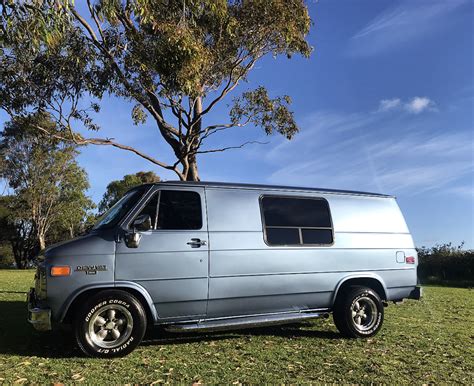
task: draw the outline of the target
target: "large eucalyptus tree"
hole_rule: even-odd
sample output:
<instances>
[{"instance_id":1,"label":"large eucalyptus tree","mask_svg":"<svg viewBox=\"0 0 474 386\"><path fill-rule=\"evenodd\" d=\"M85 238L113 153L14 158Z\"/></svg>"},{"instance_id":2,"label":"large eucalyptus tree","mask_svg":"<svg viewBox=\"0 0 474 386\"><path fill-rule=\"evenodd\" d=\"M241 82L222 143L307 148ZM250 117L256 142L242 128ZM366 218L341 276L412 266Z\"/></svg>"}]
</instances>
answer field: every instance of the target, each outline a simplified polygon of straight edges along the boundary
<instances>
[{"instance_id":1,"label":"large eucalyptus tree","mask_svg":"<svg viewBox=\"0 0 474 386\"><path fill-rule=\"evenodd\" d=\"M44 127L36 128L46 134L79 144L108 145L132 152L159 166L173 171L183 180L199 180L197 157L201 154L241 147L249 142L212 148L205 145L208 139L224 130L251 125L262 128L267 135L278 133L291 140L298 130L293 114L289 109L290 98L286 96L271 98L264 86L244 91L230 100L226 122L208 122L208 114L245 80L257 61L266 55L310 55L311 49L306 40L311 22L304 0L98 0L70 1L48 0L0 0L1 10L0 105L12 116L25 115L39 110L49 112L61 130L52 132ZM165 163L165 154L151 155L111 138L92 137L84 128L95 131L99 130L92 117L98 111L106 93L134 102L131 114L136 125L152 118L159 136L171 147L174 161ZM84 100L94 101L85 107Z\"/></svg>"}]
</instances>

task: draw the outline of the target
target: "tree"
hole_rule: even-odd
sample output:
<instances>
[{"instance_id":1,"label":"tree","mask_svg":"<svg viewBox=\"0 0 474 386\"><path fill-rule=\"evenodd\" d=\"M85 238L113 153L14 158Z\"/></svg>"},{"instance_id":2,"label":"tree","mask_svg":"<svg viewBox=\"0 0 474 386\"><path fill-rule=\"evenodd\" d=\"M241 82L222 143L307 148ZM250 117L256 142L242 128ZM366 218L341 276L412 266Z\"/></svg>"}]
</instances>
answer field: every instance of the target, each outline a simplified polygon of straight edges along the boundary
<instances>
[{"instance_id":1,"label":"tree","mask_svg":"<svg viewBox=\"0 0 474 386\"><path fill-rule=\"evenodd\" d=\"M121 180L117 180L110 182L107 186L106 191L100 203L98 208L100 213L104 213L110 208L130 189L136 186L148 183L154 183L160 181L160 177L150 170L149 172L139 172L135 174L125 175Z\"/></svg>"},{"instance_id":2,"label":"tree","mask_svg":"<svg viewBox=\"0 0 474 386\"><path fill-rule=\"evenodd\" d=\"M78 165L75 159L77 152L75 147L47 137L37 135L34 127L39 126L54 130L54 124L46 114L37 114L24 118L17 118L6 124L1 136L0 144L1 174L8 182L15 195L15 217L12 223L16 225L24 221L22 227L33 233L39 249L45 249L48 233L52 226L58 225L67 226L72 237L76 224L86 217L88 211L93 207L93 203L84 193L89 187L86 173Z\"/></svg>"},{"instance_id":3,"label":"tree","mask_svg":"<svg viewBox=\"0 0 474 386\"><path fill-rule=\"evenodd\" d=\"M36 239L35 232L34 224L27 217L27 213L22 201L18 197L12 196L0 196L0 242L3 246L6 243L10 244L17 269L23 269L27 267L27 263L37 254L39 250L37 237Z\"/></svg>"},{"instance_id":4,"label":"tree","mask_svg":"<svg viewBox=\"0 0 474 386\"><path fill-rule=\"evenodd\" d=\"M47 111L54 117L58 132L38 125L37 129L51 136L80 145L89 144L113 146L136 154L161 167L174 171L181 180L199 180L198 155L242 147L254 141L214 148L207 147L208 138L225 130L251 125L262 128L267 135L278 133L290 139L299 131L289 106L292 100L287 96L271 98L264 86L245 91L234 97L230 106L228 121L205 124L208 114L245 80L257 61L266 55L310 55L311 49L306 40L311 22L304 0L167 0L87 0L76 5L73 1L41 0L26 0L21 2L1 1L2 19L0 25L2 48L0 63L0 104L11 116L26 115L33 111ZM134 122L139 125L151 117L163 140L169 145L174 157L174 162L164 162L165 156L155 157L110 138L87 137L78 127L95 131L100 130L91 117L92 112L98 112L104 92L136 103L131 111ZM93 100L89 107L84 107L83 99Z\"/></svg>"}]
</instances>

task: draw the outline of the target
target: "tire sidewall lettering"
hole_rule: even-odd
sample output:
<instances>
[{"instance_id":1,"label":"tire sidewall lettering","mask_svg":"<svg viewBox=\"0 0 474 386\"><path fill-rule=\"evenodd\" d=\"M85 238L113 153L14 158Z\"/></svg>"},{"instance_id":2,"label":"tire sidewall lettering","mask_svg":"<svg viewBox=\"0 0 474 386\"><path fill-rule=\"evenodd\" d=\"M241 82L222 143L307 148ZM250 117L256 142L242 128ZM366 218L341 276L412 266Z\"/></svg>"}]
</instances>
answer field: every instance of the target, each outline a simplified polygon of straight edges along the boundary
<instances>
[{"instance_id":1,"label":"tire sidewall lettering","mask_svg":"<svg viewBox=\"0 0 474 386\"><path fill-rule=\"evenodd\" d=\"M87 314L84 320L88 323L93 314L99 309L107 304L107 302L106 301L102 301L93 307Z\"/></svg>"},{"instance_id":2,"label":"tire sidewall lettering","mask_svg":"<svg viewBox=\"0 0 474 386\"><path fill-rule=\"evenodd\" d=\"M116 348L112 348L110 351L113 353L117 353L125 349L134 341L134 337L132 335L129 340L118 347Z\"/></svg>"},{"instance_id":3,"label":"tire sidewall lettering","mask_svg":"<svg viewBox=\"0 0 474 386\"><path fill-rule=\"evenodd\" d=\"M104 306L108 304L114 304L121 305L127 308L128 309L130 309L130 304L123 300L117 299L111 299L107 301L103 301L94 306L87 314L85 318L85 322L89 322L93 314L99 309Z\"/></svg>"},{"instance_id":4,"label":"tire sidewall lettering","mask_svg":"<svg viewBox=\"0 0 474 386\"><path fill-rule=\"evenodd\" d=\"M108 302L108 304L116 304L121 305L127 308L128 309L130 308L130 304L122 300L116 299L110 299Z\"/></svg>"},{"instance_id":5,"label":"tire sidewall lettering","mask_svg":"<svg viewBox=\"0 0 474 386\"><path fill-rule=\"evenodd\" d=\"M98 353L105 354L115 354L125 349L134 341L134 337L132 336L131 336L128 341L119 346L119 347L107 349L99 348L97 350Z\"/></svg>"}]
</instances>

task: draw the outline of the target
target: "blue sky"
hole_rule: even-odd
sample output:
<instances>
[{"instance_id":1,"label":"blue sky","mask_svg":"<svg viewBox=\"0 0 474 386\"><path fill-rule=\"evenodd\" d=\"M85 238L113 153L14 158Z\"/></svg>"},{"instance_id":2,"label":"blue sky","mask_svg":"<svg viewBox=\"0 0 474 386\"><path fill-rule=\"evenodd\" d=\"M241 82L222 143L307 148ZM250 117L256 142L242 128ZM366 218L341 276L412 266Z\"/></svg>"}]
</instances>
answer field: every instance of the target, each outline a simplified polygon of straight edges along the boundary
<instances>
[{"instance_id":1,"label":"blue sky","mask_svg":"<svg viewBox=\"0 0 474 386\"><path fill-rule=\"evenodd\" d=\"M201 156L199 160L201 180L210 180L265 183L375 191L396 195L417 246L448 242L459 243L465 241L467 247L474 248L474 143L473 139L474 75L474 0L412 0L408 1L376 0L343 1L321 0L307 2L314 24L308 40L316 48L310 59L296 57L292 59L268 57L259 62L250 77L236 92L265 85L273 96L287 94L291 96L296 119L302 131L291 142L276 136L267 138L258 128L236 128L215 139L209 146L237 145L248 140L270 141L267 145L251 145L243 149ZM89 174L92 198L98 203L109 181L142 170L153 170L164 179L176 179L175 175L126 152L106 147L90 147L82 150L79 161ZM130 116L131 104L115 99L107 99L98 118L103 127L102 135L138 147L160 159L172 160L171 152L161 139L152 122L139 126L133 126ZM226 104L216 110L206 123L227 122Z\"/></svg>"}]
</instances>

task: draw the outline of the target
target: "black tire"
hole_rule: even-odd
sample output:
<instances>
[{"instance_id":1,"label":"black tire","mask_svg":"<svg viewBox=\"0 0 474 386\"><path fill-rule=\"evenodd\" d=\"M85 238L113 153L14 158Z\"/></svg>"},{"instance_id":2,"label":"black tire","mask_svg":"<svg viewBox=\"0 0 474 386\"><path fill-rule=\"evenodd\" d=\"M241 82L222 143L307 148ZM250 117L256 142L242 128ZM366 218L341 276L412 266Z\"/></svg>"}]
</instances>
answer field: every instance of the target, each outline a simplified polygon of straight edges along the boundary
<instances>
[{"instance_id":1,"label":"black tire","mask_svg":"<svg viewBox=\"0 0 474 386\"><path fill-rule=\"evenodd\" d=\"M345 336L351 338L366 338L376 335L382 326L384 317L384 308L381 300L378 294L373 290L369 288L361 286L351 286L338 295L334 306L333 315L334 322L339 331Z\"/></svg>"},{"instance_id":2,"label":"black tire","mask_svg":"<svg viewBox=\"0 0 474 386\"><path fill-rule=\"evenodd\" d=\"M75 315L74 329L76 341L80 349L88 356L107 358L119 357L127 355L139 345L145 333L147 325L146 315L142 305L135 297L126 291L116 290L104 290L94 295L79 308Z\"/></svg>"}]
</instances>

